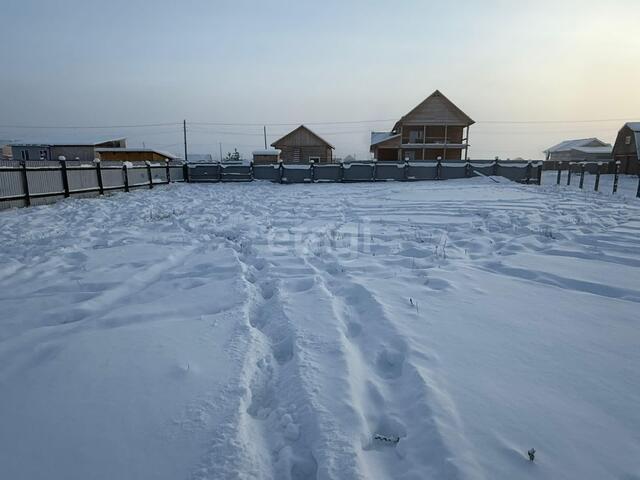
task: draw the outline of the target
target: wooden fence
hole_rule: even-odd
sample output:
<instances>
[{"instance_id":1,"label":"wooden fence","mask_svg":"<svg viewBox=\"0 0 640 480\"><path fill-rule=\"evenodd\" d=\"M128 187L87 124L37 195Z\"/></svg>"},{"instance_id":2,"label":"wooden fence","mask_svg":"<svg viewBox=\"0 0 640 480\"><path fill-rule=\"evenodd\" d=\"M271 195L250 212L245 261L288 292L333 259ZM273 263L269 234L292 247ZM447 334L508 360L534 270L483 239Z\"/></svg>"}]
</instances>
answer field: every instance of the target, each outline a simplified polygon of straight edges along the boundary
<instances>
[{"instance_id":1,"label":"wooden fence","mask_svg":"<svg viewBox=\"0 0 640 480\"><path fill-rule=\"evenodd\" d=\"M163 164L144 163L133 165L120 162L98 162L90 163L75 161L0 161L0 209L50 203L72 196L96 196L112 191L129 191L136 188L152 188L156 185L185 180L186 167L182 164L167 163Z\"/></svg>"},{"instance_id":2,"label":"wooden fence","mask_svg":"<svg viewBox=\"0 0 640 480\"><path fill-rule=\"evenodd\" d=\"M578 185L581 190L584 187L585 173L595 174L594 191L599 191L600 185L600 178L601 174L606 174L613 173L614 177L612 188L612 194L617 193L619 184L620 169L621 161L611 162L590 162L584 161L582 162L556 162L555 166L557 171L556 180L556 185L561 185L562 181L562 172L566 170L566 185L570 186L573 178L578 177ZM640 198L640 174L638 174L638 184L636 192L636 197Z\"/></svg>"}]
</instances>

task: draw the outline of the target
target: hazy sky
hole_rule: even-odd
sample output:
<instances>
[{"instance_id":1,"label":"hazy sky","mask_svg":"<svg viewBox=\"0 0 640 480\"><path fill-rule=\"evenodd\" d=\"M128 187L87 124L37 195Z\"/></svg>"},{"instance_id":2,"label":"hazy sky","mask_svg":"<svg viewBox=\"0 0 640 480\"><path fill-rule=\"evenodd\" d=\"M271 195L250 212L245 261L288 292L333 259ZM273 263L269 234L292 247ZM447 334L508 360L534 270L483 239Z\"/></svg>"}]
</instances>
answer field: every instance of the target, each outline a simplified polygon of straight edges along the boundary
<instances>
[{"instance_id":1,"label":"hazy sky","mask_svg":"<svg viewBox=\"0 0 640 480\"><path fill-rule=\"evenodd\" d=\"M181 153L181 131L178 122L247 123L307 123L336 146L336 155L357 154L358 158L368 158L369 131L390 129L394 120L438 88L477 122L471 129L471 158L514 157L540 158L545 148L564 139L597 136L611 143L623 121L519 124L487 122L640 119L640 0L470 1L180 1L0 0L0 139L35 141L39 138L127 136L131 146L147 145ZM245 154L262 145L261 126L189 125L190 151L217 154L219 141L227 152L235 146ZM83 130L10 128L6 125L68 126L73 125L124 125L174 122L169 126ZM269 143L293 127L282 125L267 125ZM381 122L338 124L327 123L386 119Z\"/></svg>"}]
</instances>

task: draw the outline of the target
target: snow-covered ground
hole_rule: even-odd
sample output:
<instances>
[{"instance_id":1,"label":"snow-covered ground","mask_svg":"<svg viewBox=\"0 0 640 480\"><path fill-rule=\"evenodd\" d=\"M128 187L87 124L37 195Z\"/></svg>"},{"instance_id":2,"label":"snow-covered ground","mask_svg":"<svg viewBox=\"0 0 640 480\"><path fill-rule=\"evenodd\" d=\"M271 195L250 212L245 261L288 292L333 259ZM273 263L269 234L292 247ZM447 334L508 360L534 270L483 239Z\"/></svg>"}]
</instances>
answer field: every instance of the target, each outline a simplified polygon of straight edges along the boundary
<instances>
[{"instance_id":1,"label":"snow-covered ground","mask_svg":"<svg viewBox=\"0 0 640 480\"><path fill-rule=\"evenodd\" d=\"M636 180L627 176L618 197L552 186L528 186L482 178L441 182L298 185L250 184L176 185L95 199L69 199L54 205L0 212L0 479L221 479L225 478L326 479L575 479L640 479L640 201L634 199ZM537 449L535 463L528 462L526 450Z\"/></svg>"}]
</instances>

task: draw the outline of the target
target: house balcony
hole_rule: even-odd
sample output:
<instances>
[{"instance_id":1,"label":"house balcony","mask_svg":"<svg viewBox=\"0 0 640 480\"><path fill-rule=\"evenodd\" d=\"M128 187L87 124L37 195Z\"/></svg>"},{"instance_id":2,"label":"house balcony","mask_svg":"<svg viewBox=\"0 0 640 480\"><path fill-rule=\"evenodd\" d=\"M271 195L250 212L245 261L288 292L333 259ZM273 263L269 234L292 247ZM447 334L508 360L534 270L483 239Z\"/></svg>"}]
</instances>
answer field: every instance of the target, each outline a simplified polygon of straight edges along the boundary
<instances>
[{"instance_id":1,"label":"house balcony","mask_svg":"<svg viewBox=\"0 0 640 480\"><path fill-rule=\"evenodd\" d=\"M459 140L461 139L445 138L438 138L432 137L425 140L420 138L414 139L403 139L401 146L403 148L414 148L437 149L441 149L445 147L450 148L467 148L468 146L465 139Z\"/></svg>"}]
</instances>

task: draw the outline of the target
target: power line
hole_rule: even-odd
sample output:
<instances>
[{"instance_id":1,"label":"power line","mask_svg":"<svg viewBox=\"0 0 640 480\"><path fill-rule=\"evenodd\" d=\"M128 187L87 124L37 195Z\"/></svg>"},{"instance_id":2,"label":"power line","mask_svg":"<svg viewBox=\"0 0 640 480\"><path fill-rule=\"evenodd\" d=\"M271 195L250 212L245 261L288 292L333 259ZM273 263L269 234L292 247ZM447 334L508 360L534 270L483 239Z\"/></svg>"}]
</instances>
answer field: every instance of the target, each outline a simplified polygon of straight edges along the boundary
<instances>
[{"instance_id":1,"label":"power line","mask_svg":"<svg viewBox=\"0 0 640 480\"><path fill-rule=\"evenodd\" d=\"M104 125L100 126L96 125L88 126L74 126L30 125L0 125L0 128L23 129L97 129L132 128L160 127L163 126L180 126L181 122L176 122L174 123L166 123L144 124L116 125Z\"/></svg>"}]
</instances>

